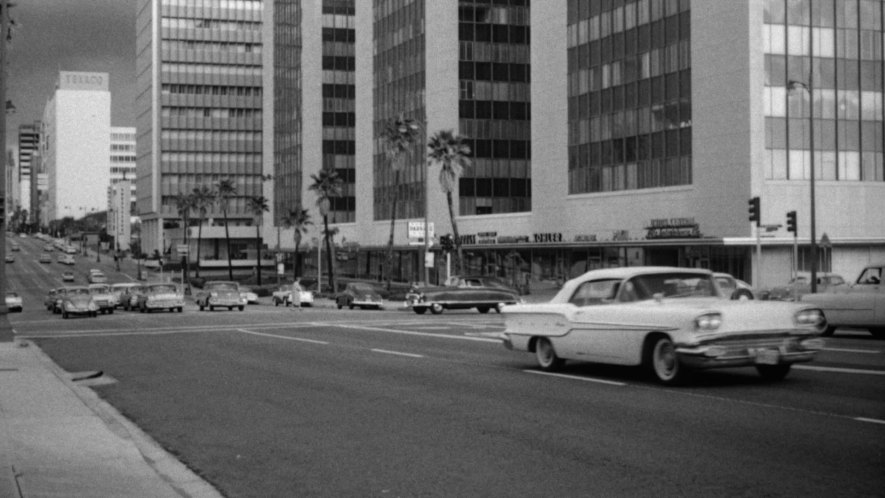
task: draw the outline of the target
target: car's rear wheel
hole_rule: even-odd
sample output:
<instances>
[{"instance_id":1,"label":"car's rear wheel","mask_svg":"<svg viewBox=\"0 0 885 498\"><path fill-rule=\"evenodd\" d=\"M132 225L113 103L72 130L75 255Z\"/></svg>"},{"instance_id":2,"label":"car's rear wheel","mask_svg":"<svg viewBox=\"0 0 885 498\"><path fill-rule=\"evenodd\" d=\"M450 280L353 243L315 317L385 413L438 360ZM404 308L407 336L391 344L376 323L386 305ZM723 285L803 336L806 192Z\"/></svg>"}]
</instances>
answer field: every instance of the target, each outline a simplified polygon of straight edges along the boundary
<instances>
[{"instance_id":1,"label":"car's rear wheel","mask_svg":"<svg viewBox=\"0 0 885 498\"><path fill-rule=\"evenodd\" d=\"M432 314L441 314L443 311L443 307L441 304L437 303L433 303L432 305L431 303L430 309Z\"/></svg>"},{"instance_id":2,"label":"car's rear wheel","mask_svg":"<svg viewBox=\"0 0 885 498\"><path fill-rule=\"evenodd\" d=\"M677 384L684 378L684 369L679 362L673 342L669 337L661 335L653 339L649 360L652 372L657 380L664 384Z\"/></svg>"},{"instance_id":3,"label":"car's rear wheel","mask_svg":"<svg viewBox=\"0 0 885 498\"><path fill-rule=\"evenodd\" d=\"M480 306L482 307L477 307L478 312L482 314L485 314L489 312L490 308L486 306Z\"/></svg>"},{"instance_id":4,"label":"car's rear wheel","mask_svg":"<svg viewBox=\"0 0 885 498\"><path fill-rule=\"evenodd\" d=\"M280 304L278 299L275 298L273 299L274 303L275 306L279 306L279 304Z\"/></svg>"},{"instance_id":5,"label":"car's rear wheel","mask_svg":"<svg viewBox=\"0 0 885 498\"><path fill-rule=\"evenodd\" d=\"M68 319L69 317L69 315L67 311L63 311L62 314L63 319Z\"/></svg>"},{"instance_id":6,"label":"car's rear wheel","mask_svg":"<svg viewBox=\"0 0 885 498\"><path fill-rule=\"evenodd\" d=\"M214 311L215 307L212 305L210 305L209 308L210 311Z\"/></svg>"},{"instance_id":7,"label":"car's rear wheel","mask_svg":"<svg viewBox=\"0 0 885 498\"><path fill-rule=\"evenodd\" d=\"M204 311L205 307L203 304L199 303L198 302L199 309L200 311Z\"/></svg>"},{"instance_id":8,"label":"car's rear wheel","mask_svg":"<svg viewBox=\"0 0 885 498\"><path fill-rule=\"evenodd\" d=\"M351 310L355 309L355 305L351 303L348 305Z\"/></svg>"},{"instance_id":9,"label":"car's rear wheel","mask_svg":"<svg viewBox=\"0 0 885 498\"><path fill-rule=\"evenodd\" d=\"M245 306L244 308L244 306L239 306L238 309L240 311L244 311Z\"/></svg>"},{"instance_id":10,"label":"car's rear wheel","mask_svg":"<svg viewBox=\"0 0 885 498\"><path fill-rule=\"evenodd\" d=\"M535 349L536 359L541 369L545 371L554 371L562 367L565 361L557 356L551 342L547 338L543 338L538 339Z\"/></svg>"},{"instance_id":11,"label":"car's rear wheel","mask_svg":"<svg viewBox=\"0 0 885 498\"><path fill-rule=\"evenodd\" d=\"M792 365L788 364L780 364L776 365L756 365L756 368L760 376L767 381L778 381L784 379L790 371Z\"/></svg>"}]
</instances>

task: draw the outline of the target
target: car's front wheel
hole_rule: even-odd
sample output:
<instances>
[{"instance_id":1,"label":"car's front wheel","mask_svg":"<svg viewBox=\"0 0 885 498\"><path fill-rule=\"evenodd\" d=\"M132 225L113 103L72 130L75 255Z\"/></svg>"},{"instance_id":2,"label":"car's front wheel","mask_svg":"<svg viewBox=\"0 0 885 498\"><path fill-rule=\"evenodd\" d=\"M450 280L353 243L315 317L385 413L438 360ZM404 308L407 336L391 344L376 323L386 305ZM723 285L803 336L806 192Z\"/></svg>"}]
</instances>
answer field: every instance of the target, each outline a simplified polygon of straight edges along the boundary
<instances>
[{"instance_id":1,"label":"car's front wheel","mask_svg":"<svg viewBox=\"0 0 885 498\"><path fill-rule=\"evenodd\" d=\"M431 313L434 314L441 314L443 311L443 307L441 304L437 303L433 303L430 307Z\"/></svg>"},{"instance_id":2,"label":"car's front wheel","mask_svg":"<svg viewBox=\"0 0 885 498\"><path fill-rule=\"evenodd\" d=\"M767 381L778 381L784 379L788 374L791 368L791 364L780 364L776 365L756 365L756 368L760 376Z\"/></svg>"},{"instance_id":3,"label":"car's front wheel","mask_svg":"<svg viewBox=\"0 0 885 498\"><path fill-rule=\"evenodd\" d=\"M427 310L427 308L423 307L413 307L413 309L416 314L423 315Z\"/></svg>"},{"instance_id":4,"label":"car's front wheel","mask_svg":"<svg viewBox=\"0 0 885 498\"><path fill-rule=\"evenodd\" d=\"M677 384L684 378L684 369L679 362L674 344L670 338L666 336L660 336L653 340L649 359L652 372L657 380L664 384Z\"/></svg>"},{"instance_id":5,"label":"car's front wheel","mask_svg":"<svg viewBox=\"0 0 885 498\"><path fill-rule=\"evenodd\" d=\"M545 371L554 371L562 367L565 361L557 356L550 340L546 338L539 338L535 347L536 359L541 369Z\"/></svg>"},{"instance_id":6,"label":"car's front wheel","mask_svg":"<svg viewBox=\"0 0 885 498\"><path fill-rule=\"evenodd\" d=\"M746 300L753 300L754 298L751 292L745 289L739 289L732 294L732 300L739 300L743 301Z\"/></svg>"},{"instance_id":7,"label":"car's front wheel","mask_svg":"<svg viewBox=\"0 0 885 498\"><path fill-rule=\"evenodd\" d=\"M489 312L490 308L486 306L480 306L482 307L477 307L478 312L482 314L485 314Z\"/></svg>"}]
</instances>

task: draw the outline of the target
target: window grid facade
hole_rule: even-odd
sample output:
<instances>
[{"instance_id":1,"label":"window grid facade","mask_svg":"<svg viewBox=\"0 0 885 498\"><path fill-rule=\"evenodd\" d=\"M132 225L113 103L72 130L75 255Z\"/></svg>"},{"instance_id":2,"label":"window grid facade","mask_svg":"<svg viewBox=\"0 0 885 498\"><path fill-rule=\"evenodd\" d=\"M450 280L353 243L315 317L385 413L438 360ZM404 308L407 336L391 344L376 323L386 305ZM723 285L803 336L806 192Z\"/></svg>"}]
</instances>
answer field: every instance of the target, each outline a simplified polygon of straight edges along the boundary
<instances>
[{"instance_id":1,"label":"window grid facade","mask_svg":"<svg viewBox=\"0 0 885 498\"><path fill-rule=\"evenodd\" d=\"M692 184L691 142L691 122L690 2L686 0L585 1L568 0L568 50L569 194L576 194L642 189Z\"/></svg>"},{"instance_id":2,"label":"window grid facade","mask_svg":"<svg viewBox=\"0 0 885 498\"><path fill-rule=\"evenodd\" d=\"M322 49L323 146L322 159L324 168L335 170L343 182L342 195L331 199L329 216L331 221L341 223L356 221L355 202L355 27L355 0L324 0L322 7L323 18Z\"/></svg>"},{"instance_id":3,"label":"window grid facade","mask_svg":"<svg viewBox=\"0 0 885 498\"><path fill-rule=\"evenodd\" d=\"M464 215L481 215L531 211L530 30L529 0L514 0L490 3L486 1L459 0L459 112L461 133L467 137L472 151L473 165L465 171L459 182L459 214Z\"/></svg>"},{"instance_id":4,"label":"window grid facade","mask_svg":"<svg viewBox=\"0 0 885 498\"><path fill-rule=\"evenodd\" d=\"M261 42L262 1L258 0L217 0L193 4L164 0L161 7L161 30L163 42L160 55L160 121L162 129L160 140L160 181L161 213L177 216L174 199L179 193L187 193L202 185L213 187L221 180L231 180L236 188L236 196L230 200L228 217L253 219L247 207L248 198L262 195L262 101L261 50L254 50ZM223 46L228 50L204 51L201 47L211 43Z\"/></svg>"},{"instance_id":5,"label":"window grid facade","mask_svg":"<svg viewBox=\"0 0 885 498\"><path fill-rule=\"evenodd\" d=\"M424 1L374 0L374 63L373 105L375 112L373 137L378 137L386 122L401 114L422 124L426 123L425 94L425 35L424 31L425 15ZM384 153L384 147L379 138L375 140L373 168L373 188L374 198L373 215L375 220L389 220L395 191L398 195L396 219L416 218L424 216L424 196L426 169L424 165L424 138L422 137L401 160L405 163L397 176Z\"/></svg>"},{"instance_id":6,"label":"window grid facade","mask_svg":"<svg viewBox=\"0 0 885 498\"><path fill-rule=\"evenodd\" d=\"M275 0L274 5L274 104L274 209L275 225L280 226L284 218L301 204L302 180L302 112L299 104L301 96L301 73L302 34L301 27L302 10L299 0Z\"/></svg>"},{"instance_id":7,"label":"window grid facade","mask_svg":"<svg viewBox=\"0 0 885 498\"><path fill-rule=\"evenodd\" d=\"M813 125L815 178L830 181L885 181L885 135L883 131L883 95L885 38L883 34L884 3L877 0L766 0L764 18L766 149L765 178L776 180L808 180L811 173L811 129ZM812 104L809 94L813 95L814 116L810 116Z\"/></svg>"}]
</instances>

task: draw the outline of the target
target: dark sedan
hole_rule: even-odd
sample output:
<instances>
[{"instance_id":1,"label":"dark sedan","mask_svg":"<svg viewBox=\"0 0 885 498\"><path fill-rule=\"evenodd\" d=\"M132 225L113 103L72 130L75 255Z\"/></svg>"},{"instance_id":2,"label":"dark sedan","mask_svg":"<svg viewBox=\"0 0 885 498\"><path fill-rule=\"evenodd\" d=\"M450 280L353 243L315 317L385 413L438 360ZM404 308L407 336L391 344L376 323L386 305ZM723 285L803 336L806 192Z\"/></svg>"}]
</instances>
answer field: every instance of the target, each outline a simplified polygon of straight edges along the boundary
<instances>
[{"instance_id":1,"label":"dark sedan","mask_svg":"<svg viewBox=\"0 0 885 498\"><path fill-rule=\"evenodd\" d=\"M412 308L417 314L424 314L428 309L434 314L440 314L445 309L466 309L475 308L481 313L488 313L492 308L500 313L504 306L521 302L517 292L496 278L492 277L474 276L476 277L450 277L444 286L415 288L407 294L405 306Z\"/></svg>"},{"instance_id":2,"label":"dark sedan","mask_svg":"<svg viewBox=\"0 0 885 498\"><path fill-rule=\"evenodd\" d=\"M361 309L381 309L383 306L383 299L377 288L371 284L355 282L352 282L347 284L344 290L336 295L336 304L338 309L345 307L352 309L358 307Z\"/></svg>"}]
</instances>

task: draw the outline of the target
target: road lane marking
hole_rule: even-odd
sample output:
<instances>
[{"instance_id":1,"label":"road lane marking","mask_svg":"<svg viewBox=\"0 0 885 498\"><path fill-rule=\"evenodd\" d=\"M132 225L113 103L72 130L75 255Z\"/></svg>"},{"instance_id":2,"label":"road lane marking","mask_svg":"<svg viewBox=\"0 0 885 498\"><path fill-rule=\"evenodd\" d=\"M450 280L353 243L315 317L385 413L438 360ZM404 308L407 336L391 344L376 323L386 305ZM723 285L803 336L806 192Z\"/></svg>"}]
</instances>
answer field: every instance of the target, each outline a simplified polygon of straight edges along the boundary
<instances>
[{"instance_id":1,"label":"road lane marking","mask_svg":"<svg viewBox=\"0 0 885 498\"><path fill-rule=\"evenodd\" d=\"M855 417L854 420L865 422L880 424L885 424L885 420L867 418L865 417Z\"/></svg>"},{"instance_id":2,"label":"road lane marking","mask_svg":"<svg viewBox=\"0 0 885 498\"><path fill-rule=\"evenodd\" d=\"M371 349L371 351L378 353L394 355L401 356L416 358L424 358L424 355L408 353L388 350L380 349Z\"/></svg>"},{"instance_id":3,"label":"road lane marking","mask_svg":"<svg viewBox=\"0 0 885 498\"><path fill-rule=\"evenodd\" d=\"M324 341L304 338L287 336L257 332L247 330L243 329L235 329L242 333L258 336L302 342L316 344L324 345L328 345L330 342Z\"/></svg>"},{"instance_id":4,"label":"road lane marking","mask_svg":"<svg viewBox=\"0 0 885 498\"><path fill-rule=\"evenodd\" d=\"M848 368L826 367L819 366L799 365L795 365L794 368L798 369L807 370L829 372L862 374L869 375L885 375L885 371L881 370L854 369Z\"/></svg>"},{"instance_id":5,"label":"road lane marking","mask_svg":"<svg viewBox=\"0 0 885 498\"><path fill-rule=\"evenodd\" d=\"M417 336L465 340L481 342L500 343L499 339L489 339L481 337L458 335L454 335L431 333L375 327L343 324L326 324L329 326L347 329L365 330Z\"/></svg>"},{"instance_id":6,"label":"road lane marking","mask_svg":"<svg viewBox=\"0 0 885 498\"><path fill-rule=\"evenodd\" d=\"M826 351L841 352L855 353L866 354L878 354L881 352L877 350L867 350L855 349L833 348L823 348L822 350Z\"/></svg>"},{"instance_id":7,"label":"road lane marking","mask_svg":"<svg viewBox=\"0 0 885 498\"><path fill-rule=\"evenodd\" d=\"M575 380L598 383L617 386L627 386L627 384L622 382L612 381L595 378L564 374L553 373L527 369L522 371L524 372L539 375L563 378L568 379Z\"/></svg>"}]
</instances>

